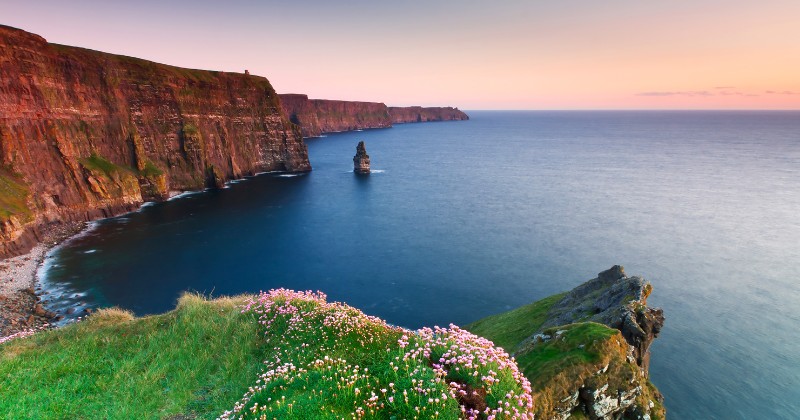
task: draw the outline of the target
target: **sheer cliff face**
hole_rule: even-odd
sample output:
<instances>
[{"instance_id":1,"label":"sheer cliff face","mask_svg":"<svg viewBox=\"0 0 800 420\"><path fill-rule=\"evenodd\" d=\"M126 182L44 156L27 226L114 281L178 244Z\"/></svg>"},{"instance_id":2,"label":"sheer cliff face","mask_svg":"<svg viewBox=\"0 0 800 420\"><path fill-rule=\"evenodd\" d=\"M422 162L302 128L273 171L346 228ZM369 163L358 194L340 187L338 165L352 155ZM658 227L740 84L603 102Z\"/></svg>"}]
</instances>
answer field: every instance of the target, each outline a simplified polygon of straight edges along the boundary
<instances>
[{"instance_id":1,"label":"sheer cliff face","mask_svg":"<svg viewBox=\"0 0 800 420\"><path fill-rule=\"evenodd\" d=\"M422 107L415 106L411 107L390 107L389 110L393 123L425 122L432 121L468 120L470 118L464 113L456 108L448 107Z\"/></svg>"},{"instance_id":2,"label":"sheer cliff face","mask_svg":"<svg viewBox=\"0 0 800 420\"><path fill-rule=\"evenodd\" d=\"M51 220L90 220L119 214L135 209L144 201L164 200L171 190L194 190L222 184L226 180L266 171L302 171L311 169L299 128L282 117L278 96L266 78L239 74L182 69L133 58L47 43L42 37L0 25L0 258L22 252L35 242L35 227Z\"/></svg>"},{"instance_id":3,"label":"sheer cliff face","mask_svg":"<svg viewBox=\"0 0 800 420\"><path fill-rule=\"evenodd\" d=\"M468 116L460 110L449 107L388 107L382 103L341 101L331 100L309 99L306 95L298 94L280 94L281 105L286 118L301 127L303 137L316 137L326 132L346 131L371 128L383 128L392 127L392 123L462 120L469 120Z\"/></svg>"},{"instance_id":4,"label":"sheer cliff face","mask_svg":"<svg viewBox=\"0 0 800 420\"><path fill-rule=\"evenodd\" d=\"M393 126L387 107L382 103L342 101L334 100L309 99L306 95L296 94L279 94L284 116L292 122L301 126L303 137L316 137L325 132L346 131L371 128L385 128Z\"/></svg>"}]
</instances>

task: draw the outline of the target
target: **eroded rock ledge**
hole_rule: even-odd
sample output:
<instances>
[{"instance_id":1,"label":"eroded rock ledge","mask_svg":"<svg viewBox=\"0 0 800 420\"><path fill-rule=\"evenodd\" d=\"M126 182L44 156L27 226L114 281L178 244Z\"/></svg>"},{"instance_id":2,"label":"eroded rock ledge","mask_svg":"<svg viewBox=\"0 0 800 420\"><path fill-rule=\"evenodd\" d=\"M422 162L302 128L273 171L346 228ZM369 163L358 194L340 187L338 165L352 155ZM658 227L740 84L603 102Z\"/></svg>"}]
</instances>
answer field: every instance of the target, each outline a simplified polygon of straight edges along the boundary
<instances>
[{"instance_id":1,"label":"eroded rock ledge","mask_svg":"<svg viewBox=\"0 0 800 420\"><path fill-rule=\"evenodd\" d=\"M493 340L516 358L518 365L531 382L537 417L552 420L583 419L602 420L663 420L665 416L662 396L649 381L650 344L659 334L664 322L662 309L647 307L647 299L652 291L652 286L639 277L626 277L622 266L615 266L567 293L550 297L514 310L477 321L467 326L470 331Z\"/></svg>"}]
</instances>

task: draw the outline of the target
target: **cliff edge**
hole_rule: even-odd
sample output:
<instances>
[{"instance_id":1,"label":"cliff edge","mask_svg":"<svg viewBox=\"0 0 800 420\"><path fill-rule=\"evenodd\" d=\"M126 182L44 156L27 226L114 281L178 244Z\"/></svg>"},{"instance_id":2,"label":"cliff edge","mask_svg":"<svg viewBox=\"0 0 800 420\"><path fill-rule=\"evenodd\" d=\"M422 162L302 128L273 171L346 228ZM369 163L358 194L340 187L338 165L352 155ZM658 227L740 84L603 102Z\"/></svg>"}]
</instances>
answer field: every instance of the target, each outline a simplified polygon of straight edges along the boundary
<instances>
[{"instance_id":1,"label":"cliff edge","mask_svg":"<svg viewBox=\"0 0 800 420\"><path fill-rule=\"evenodd\" d=\"M393 123L427 122L432 121L450 121L469 120L468 116L457 108L447 107L427 107L414 106L410 107L390 107L389 110Z\"/></svg>"},{"instance_id":2,"label":"cliff edge","mask_svg":"<svg viewBox=\"0 0 800 420\"><path fill-rule=\"evenodd\" d=\"M129 57L49 43L43 37L13 28L0 25L0 258L22 254L38 241L38 227L55 221L87 221L120 214L136 209L144 202L165 200L171 191L196 190L211 186L221 186L225 181L267 171L303 171L311 169L300 128L288 121L281 112L280 99L266 78L235 73L184 69Z\"/></svg>"},{"instance_id":3,"label":"cliff edge","mask_svg":"<svg viewBox=\"0 0 800 420\"><path fill-rule=\"evenodd\" d=\"M387 107L384 103L346 101L315 99L309 99L307 95L299 94L279 94L282 108L285 118L301 127L302 137L318 137L323 133L375 128L387 128L392 127L394 123L463 120L469 120L468 116L457 108L447 107Z\"/></svg>"},{"instance_id":4,"label":"cliff edge","mask_svg":"<svg viewBox=\"0 0 800 420\"><path fill-rule=\"evenodd\" d=\"M482 319L466 326L470 332L486 337L513 355L521 370L531 382L532 393L537 418L552 420L583 419L621 420L664 419L663 397L649 381L650 344L659 334L664 321L662 309L647 307L647 298L652 291L652 286L639 277L626 277L622 266L615 266L567 293L552 296L514 310Z\"/></svg>"}]
</instances>

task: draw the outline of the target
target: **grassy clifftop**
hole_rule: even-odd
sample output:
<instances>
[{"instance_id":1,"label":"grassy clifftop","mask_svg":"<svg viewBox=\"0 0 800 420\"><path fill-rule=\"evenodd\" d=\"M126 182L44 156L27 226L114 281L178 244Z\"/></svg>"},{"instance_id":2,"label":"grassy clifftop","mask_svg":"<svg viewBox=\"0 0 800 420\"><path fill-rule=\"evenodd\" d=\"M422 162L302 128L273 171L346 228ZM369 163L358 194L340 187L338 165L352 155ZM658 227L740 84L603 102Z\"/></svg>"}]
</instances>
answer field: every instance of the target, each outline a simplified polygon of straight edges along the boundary
<instances>
[{"instance_id":1,"label":"grassy clifftop","mask_svg":"<svg viewBox=\"0 0 800 420\"><path fill-rule=\"evenodd\" d=\"M483 339L455 327L410 331L394 327L341 303L326 303L324 295L280 290L263 295L208 301L190 294L182 298L176 310L166 314L135 319L119 309L103 310L81 322L0 345L0 394L0 418L79 419L180 419L191 418L256 419L266 418L329 419L452 419L465 418L530 419L530 385L505 352Z\"/></svg>"},{"instance_id":2,"label":"grassy clifftop","mask_svg":"<svg viewBox=\"0 0 800 420\"><path fill-rule=\"evenodd\" d=\"M646 307L646 300L653 288L639 277L626 277L621 266L615 266L569 292L549 297L513 310L479 320L464 327L469 331L491 340L515 357L519 368L531 383L534 410L537 419L665 419L663 397L648 380L649 343L657 336L663 321L660 309Z\"/></svg>"},{"instance_id":3,"label":"grassy clifftop","mask_svg":"<svg viewBox=\"0 0 800 420\"><path fill-rule=\"evenodd\" d=\"M468 325L469 331L454 326L413 331L395 327L344 304L327 302L323 294L280 289L258 295L209 300L195 295L184 295L173 312L140 318L118 309L105 309L77 323L0 344L0 418L77 419L388 419L533 419L623 418L640 419L664 416L656 395L619 330L591 322L541 329L555 307L569 295L561 294Z\"/></svg>"}]
</instances>

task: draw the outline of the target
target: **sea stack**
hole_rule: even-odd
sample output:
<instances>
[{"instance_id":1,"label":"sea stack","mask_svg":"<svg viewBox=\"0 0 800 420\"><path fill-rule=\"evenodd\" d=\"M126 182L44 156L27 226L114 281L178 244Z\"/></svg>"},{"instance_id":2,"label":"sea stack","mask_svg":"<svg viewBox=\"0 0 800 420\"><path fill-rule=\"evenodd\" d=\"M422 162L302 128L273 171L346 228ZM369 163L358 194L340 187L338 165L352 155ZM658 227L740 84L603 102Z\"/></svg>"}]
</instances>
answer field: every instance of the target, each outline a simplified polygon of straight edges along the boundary
<instances>
[{"instance_id":1,"label":"sea stack","mask_svg":"<svg viewBox=\"0 0 800 420\"><path fill-rule=\"evenodd\" d=\"M354 163L354 173L370 173L370 161L365 149L365 145L363 141L360 141L357 147L357 152L353 159Z\"/></svg>"}]
</instances>

